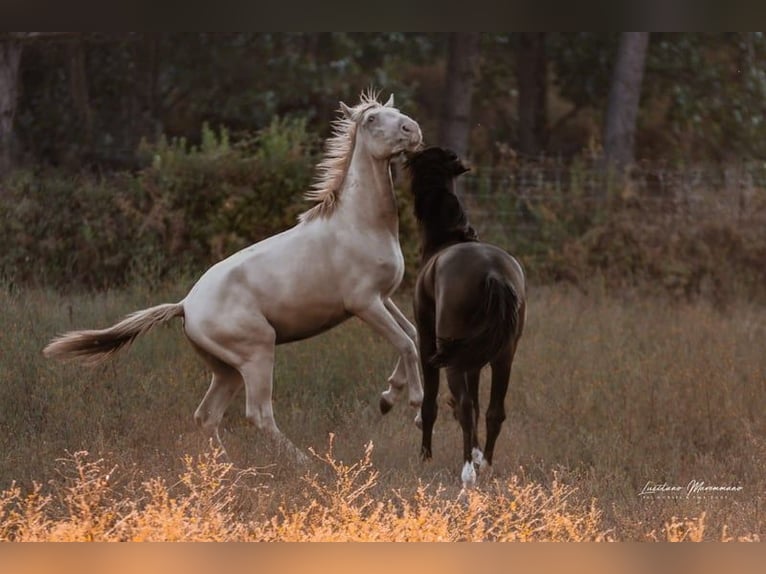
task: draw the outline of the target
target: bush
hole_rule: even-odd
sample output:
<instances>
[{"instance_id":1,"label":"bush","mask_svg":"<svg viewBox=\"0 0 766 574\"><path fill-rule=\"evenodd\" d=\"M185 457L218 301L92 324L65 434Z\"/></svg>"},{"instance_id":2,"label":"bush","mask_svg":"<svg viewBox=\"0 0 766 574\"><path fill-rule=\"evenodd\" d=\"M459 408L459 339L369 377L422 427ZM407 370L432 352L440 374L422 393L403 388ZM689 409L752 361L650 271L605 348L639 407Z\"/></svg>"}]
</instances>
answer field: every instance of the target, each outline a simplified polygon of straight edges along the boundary
<instances>
[{"instance_id":1,"label":"bush","mask_svg":"<svg viewBox=\"0 0 766 574\"><path fill-rule=\"evenodd\" d=\"M258 134L243 134L234 141L226 129L203 128L198 147L181 138L140 145L144 168L101 176L85 173L74 175L59 171L19 172L8 178L0 192L0 240L6 248L0 255L0 277L8 284L105 289L137 278L143 281L197 275L215 262L248 245L292 226L300 212L311 206L301 198L310 185L319 154L319 139L300 118L276 119ZM766 167L743 166L720 169L664 171L640 168L623 181L578 160L567 166L554 161L477 169L462 179L469 216L482 239L500 245L521 259L531 280L537 284L566 281L585 286L595 278L610 289L639 288L684 298L709 297L720 301L739 296L766 298L766 241L762 231L766 223ZM400 240L406 261L405 286L411 286L419 266L419 238L409 190L398 190Z\"/></svg>"},{"instance_id":2,"label":"bush","mask_svg":"<svg viewBox=\"0 0 766 574\"><path fill-rule=\"evenodd\" d=\"M702 297L722 301L738 296L766 298L766 238L763 233L766 223L766 172L763 165L696 168L667 171L642 167L623 180L595 168L576 162L567 166L551 164L512 166L508 169L479 170L477 174L466 178L466 197L469 214L482 239L501 245L520 258L534 283L569 282L585 287L594 280L614 291L632 288L688 299Z\"/></svg>"},{"instance_id":3,"label":"bush","mask_svg":"<svg viewBox=\"0 0 766 574\"><path fill-rule=\"evenodd\" d=\"M197 272L240 248L291 226L302 206L301 197L310 184L318 146L316 136L308 131L302 119L275 119L270 126L254 136L246 136L233 144L226 129L216 132L204 126L200 147L189 146L184 139L169 141L163 137L155 144L143 143L140 150L147 166L135 173L123 172L100 177L88 174L74 176L56 171L18 172L5 182L0 203L0 239L7 248L0 256L0 272L7 282L65 287L104 288L124 283L134 277L158 278L187 271Z\"/></svg>"},{"instance_id":4,"label":"bush","mask_svg":"<svg viewBox=\"0 0 766 574\"><path fill-rule=\"evenodd\" d=\"M140 224L122 205L129 193L137 191L127 186L122 190L106 181L84 176L73 176L26 173L17 174L7 182L0 205L0 241L7 247L0 255L0 271L7 282L23 284L84 284L90 286L102 286L125 271L147 246L139 241L130 242L129 238L137 239L134 231ZM117 182L125 186L124 177Z\"/></svg>"}]
</instances>

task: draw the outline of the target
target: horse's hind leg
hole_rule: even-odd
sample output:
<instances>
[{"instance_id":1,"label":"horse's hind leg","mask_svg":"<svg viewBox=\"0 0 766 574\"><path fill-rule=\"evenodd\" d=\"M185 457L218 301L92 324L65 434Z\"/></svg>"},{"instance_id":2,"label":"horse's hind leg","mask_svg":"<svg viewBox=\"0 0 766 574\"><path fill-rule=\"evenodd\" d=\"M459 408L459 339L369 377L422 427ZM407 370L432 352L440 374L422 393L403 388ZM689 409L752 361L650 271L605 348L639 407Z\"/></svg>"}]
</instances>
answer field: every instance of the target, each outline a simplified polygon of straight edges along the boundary
<instances>
[{"instance_id":1,"label":"horse's hind leg","mask_svg":"<svg viewBox=\"0 0 766 574\"><path fill-rule=\"evenodd\" d=\"M461 476L464 486L472 487L476 480L476 472L473 462L473 450L476 443L476 428L474 424L474 412L473 401L467 385L467 378L465 372L452 368L447 368L447 379L450 390L456 400L458 417L463 433L463 467Z\"/></svg>"},{"instance_id":2,"label":"horse's hind leg","mask_svg":"<svg viewBox=\"0 0 766 574\"><path fill-rule=\"evenodd\" d=\"M305 454L300 451L278 428L274 417L272 399L275 346L274 340L256 345L249 359L238 367L244 381L246 396L246 419L273 441L279 449L287 451L298 464L305 464L308 460Z\"/></svg>"},{"instance_id":3,"label":"horse's hind leg","mask_svg":"<svg viewBox=\"0 0 766 574\"><path fill-rule=\"evenodd\" d=\"M504 404L509 382L513 357L513 349L501 353L491 362L492 374L491 388L489 405L486 414L486 422L487 434L484 455L488 465L492 464L495 444L506 416Z\"/></svg>"},{"instance_id":4,"label":"horse's hind leg","mask_svg":"<svg viewBox=\"0 0 766 574\"><path fill-rule=\"evenodd\" d=\"M224 414L234 395L244 382L241 375L233 368L220 362L208 361L213 371L211 383L207 392L194 414L194 418L198 426L210 437L214 438L220 448L226 452L219 433L219 426Z\"/></svg>"},{"instance_id":5,"label":"horse's hind leg","mask_svg":"<svg viewBox=\"0 0 766 574\"><path fill-rule=\"evenodd\" d=\"M474 430L472 438L472 446L471 455L472 461L478 470L484 460L483 454L479 446L478 431L479 413L480 409L479 396L479 384L481 369L465 372L467 390L471 398L472 412L472 427Z\"/></svg>"}]
</instances>

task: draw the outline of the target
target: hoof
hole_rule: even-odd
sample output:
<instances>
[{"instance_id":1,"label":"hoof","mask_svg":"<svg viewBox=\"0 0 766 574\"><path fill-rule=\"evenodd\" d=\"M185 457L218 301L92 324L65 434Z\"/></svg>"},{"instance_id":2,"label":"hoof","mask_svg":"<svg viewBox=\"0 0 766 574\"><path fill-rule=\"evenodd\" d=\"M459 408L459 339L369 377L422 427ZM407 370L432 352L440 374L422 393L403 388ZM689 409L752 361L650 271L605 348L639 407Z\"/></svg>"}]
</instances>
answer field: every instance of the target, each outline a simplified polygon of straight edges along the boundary
<instances>
[{"instance_id":1,"label":"hoof","mask_svg":"<svg viewBox=\"0 0 766 574\"><path fill-rule=\"evenodd\" d=\"M421 430L422 430L423 426L422 418L421 413L422 412L418 411L414 419L414 423L417 428Z\"/></svg>"},{"instance_id":2,"label":"hoof","mask_svg":"<svg viewBox=\"0 0 766 574\"><path fill-rule=\"evenodd\" d=\"M380 410L383 415L387 414L392 408L393 405L386 400L385 398L381 397L379 404L379 406Z\"/></svg>"}]
</instances>

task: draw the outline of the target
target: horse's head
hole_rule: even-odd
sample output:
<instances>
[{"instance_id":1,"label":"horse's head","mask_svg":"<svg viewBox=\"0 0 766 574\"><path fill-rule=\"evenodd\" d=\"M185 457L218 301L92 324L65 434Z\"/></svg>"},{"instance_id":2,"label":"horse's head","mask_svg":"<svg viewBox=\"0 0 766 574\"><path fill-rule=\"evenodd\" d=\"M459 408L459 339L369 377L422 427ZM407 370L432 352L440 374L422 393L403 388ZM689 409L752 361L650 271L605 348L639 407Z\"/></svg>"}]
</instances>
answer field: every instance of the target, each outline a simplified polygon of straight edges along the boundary
<instances>
[{"instance_id":1,"label":"horse's head","mask_svg":"<svg viewBox=\"0 0 766 574\"><path fill-rule=\"evenodd\" d=\"M463 163L454 151L446 148L436 147L431 147L421 151L411 154L407 161L407 165L414 179L421 179L426 178L432 181L436 182L440 180L444 183L470 170Z\"/></svg>"},{"instance_id":2,"label":"horse's head","mask_svg":"<svg viewBox=\"0 0 766 574\"><path fill-rule=\"evenodd\" d=\"M436 147L430 147L421 151L409 154L406 164L411 176L412 182L411 189L416 198L428 195L439 195L444 193L455 195L453 180L458 176L470 170L463 163L454 151L446 148Z\"/></svg>"},{"instance_id":3,"label":"horse's head","mask_svg":"<svg viewBox=\"0 0 766 574\"><path fill-rule=\"evenodd\" d=\"M346 119L356 122L356 146L363 145L375 159L388 159L402 152L413 152L422 145L422 134L418 123L394 107L394 98L392 94L385 104L381 104L371 96L363 96L362 103L352 108L341 102L341 109Z\"/></svg>"},{"instance_id":4,"label":"horse's head","mask_svg":"<svg viewBox=\"0 0 766 574\"><path fill-rule=\"evenodd\" d=\"M409 155L407 166L411 175L411 189L414 196L415 215L425 233L427 245L424 249L424 255L442 244L458 241L474 241L478 239L476 232L469 223L464 209L455 189L454 178L469 170L452 150L436 147L432 147Z\"/></svg>"}]
</instances>

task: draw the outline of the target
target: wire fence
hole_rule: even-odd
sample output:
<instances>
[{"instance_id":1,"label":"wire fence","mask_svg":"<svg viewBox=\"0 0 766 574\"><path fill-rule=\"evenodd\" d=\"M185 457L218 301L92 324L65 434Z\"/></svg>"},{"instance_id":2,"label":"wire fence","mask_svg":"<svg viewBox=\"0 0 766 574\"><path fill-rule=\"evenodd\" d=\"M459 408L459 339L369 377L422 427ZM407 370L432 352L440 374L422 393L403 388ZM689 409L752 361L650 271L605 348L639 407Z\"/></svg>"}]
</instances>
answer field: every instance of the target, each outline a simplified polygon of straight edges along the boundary
<instances>
[{"instance_id":1,"label":"wire fence","mask_svg":"<svg viewBox=\"0 0 766 574\"><path fill-rule=\"evenodd\" d=\"M467 206L471 220L475 227L489 239L505 243L526 235L542 235L554 224L563 220L578 220L582 226L606 217L617 209L629 207L654 214L668 224L694 220L716 218L731 222L746 220L755 211L766 208L766 162L735 165L674 168L638 167L623 178L592 165L567 165L552 162L540 164L516 166L512 168L477 168L460 180L459 191Z\"/></svg>"}]
</instances>

